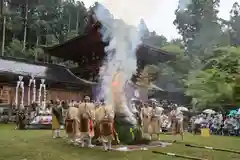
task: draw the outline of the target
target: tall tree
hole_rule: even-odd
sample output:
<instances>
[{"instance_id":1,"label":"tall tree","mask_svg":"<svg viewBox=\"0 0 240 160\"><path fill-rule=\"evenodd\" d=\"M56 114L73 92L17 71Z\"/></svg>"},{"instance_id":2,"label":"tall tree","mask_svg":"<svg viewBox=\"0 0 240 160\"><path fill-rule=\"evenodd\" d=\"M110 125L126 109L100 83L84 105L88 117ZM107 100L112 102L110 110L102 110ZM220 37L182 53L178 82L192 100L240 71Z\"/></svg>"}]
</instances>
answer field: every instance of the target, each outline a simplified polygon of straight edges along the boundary
<instances>
[{"instance_id":1,"label":"tall tree","mask_svg":"<svg viewBox=\"0 0 240 160\"><path fill-rule=\"evenodd\" d=\"M23 19L21 13L21 6L17 6L14 10L10 9L9 12L8 16L7 17L7 21L6 25L7 33L8 33L7 38L11 40L12 39L18 38L22 39L24 37L20 37L20 35L23 30Z\"/></svg>"},{"instance_id":2,"label":"tall tree","mask_svg":"<svg viewBox=\"0 0 240 160\"><path fill-rule=\"evenodd\" d=\"M2 38L1 51L1 55L4 56L5 48L5 40L6 36L5 38L6 30L6 25L7 13L8 5L7 7L7 2L6 2L2 0L1 3L1 17L0 17L2 20Z\"/></svg>"},{"instance_id":3,"label":"tall tree","mask_svg":"<svg viewBox=\"0 0 240 160\"><path fill-rule=\"evenodd\" d=\"M220 0L194 0L184 9L182 9L180 5L176 11L175 10L176 19L174 20L174 24L175 24L179 32L179 34L183 37L184 45L185 43L187 53L192 56L193 55L197 55L195 54L202 55L208 53L212 48L212 47L216 45L216 40L219 35L220 37L221 29L221 28L217 21L218 19L217 14Z\"/></svg>"},{"instance_id":4,"label":"tall tree","mask_svg":"<svg viewBox=\"0 0 240 160\"><path fill-rule=\"evenodd\" d=\"M27 50L26 49L27 37L27 26L28 28L27 24L28 25L27 21L28 23L28 18L29 4L29 0L25 0L24 9L24 31L23 46L23 51Z\"/></svg>"},{"instance_id":5,"label":"tall tree","mask_svg":"<svg viewBox=\"0 0 240 160\"><path fill-rule=\"evenodd\" d=\"M9 13L6 17L6 32L5 41L0 42L6 44L1 46L3 51L5 45L8 51L7 56L14 56L28 58L33 58L33 56L26 56L26 54L35 54L35 60L39 59L40 55L43 52L38 47L42 45L52 45L56 44L61 43L70 38L72 38L84 32L86 26L85 19L87 14L88 14L87 10L82 2L68 1L58 2L54 0L44 0L40 1L36 0L11 0L9 6ZM0 22L1 40L3 33L3 18L2 13ZM27 10L26 8L26 2L29 2ZM17 53L21 47L22 51L17 54ZM13 52L9 52L12 48Z\"/></svg>"},{"instance_id":6,"label":"tall tree","mask_svg":"<svg viewBox=\"0 0 240 160\"><path fill-rule=\"evenodd\" d=\"M235 2L232 7L231 11L230 12L230 18L231 16L230 23L230 32L232 43L232 44L236 46L236 45L240 45L240 37L239 39L240 35L240 7L239 3Z\"/></svg>"},{"instance_id":7,"label":"tall tree","mask_svg":"<svg viewBox=\"0 0 240 160\"><path fill-rule=\"evenodd\" d=\"M144 38L149 37L150 33L148 28L144 20L145 19L141 19L139 24L138 27L139 31L140 29L140 33L141 35L139 36L144 37L146 37Z\"/></svg>"},{"instance_id":8,"label":"tall tree","mask_svg":"<svg viewBox=\"0 0 240 160\"><path fill-rule=\"evenodd\" d=\"M159 86L166 86L162 88L164 88L168 89L172 91L182 91L184 87L184 80L186 80L188 72L189 72L189 68L191 68L191 62L188 55L184 54L184 47L183 47L181 39L177 39L173 40L163 47L161 48L166 51L167 51L172 54L176 55L176 59L172 61L161 63L157 66L161 69L160 75L157 80L159 84L162 84Z\"/></svg>"}]
</instances>

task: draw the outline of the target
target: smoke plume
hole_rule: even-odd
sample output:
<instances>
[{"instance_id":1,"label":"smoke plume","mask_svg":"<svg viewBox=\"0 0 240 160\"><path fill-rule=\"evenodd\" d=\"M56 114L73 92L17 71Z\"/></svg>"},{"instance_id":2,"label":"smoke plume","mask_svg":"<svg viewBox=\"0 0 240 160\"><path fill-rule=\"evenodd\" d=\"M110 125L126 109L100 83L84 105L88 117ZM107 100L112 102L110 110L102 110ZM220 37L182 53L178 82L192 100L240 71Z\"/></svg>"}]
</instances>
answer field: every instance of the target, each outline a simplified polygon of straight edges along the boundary
<instances>
[{"instance_id":1,"label":"smoke plume","mask_svg":"<svg viewBox=\"0 0 240 160\"><path fill-rule=\"evenodd\" d=\"M115 107L114 110L119 113L123 113L127 117L129 122L137 123L136 121L127 102L126 96L124 88L126 83L130 80L133 74L135 74L137 67L137 62L136 51L138 47L141 43L141 31L136 26L140 21L142 12L149 11L149 3L145 3L145 6L141 0L140 6L142 6L142 11L138 3L130 5L131 1L121 0L123 1L115 1L111 3L106 1L105 0L106 6L99 4L96 6L95 11L96 18L100 21L103 26L101 32L104 40L109 40L109 45L105 47L106 57L99 72L101 84L101 93L98 98L104 98L107 104L114 104ZM110 8L106 8L107 5Z\"/></svg>"},{"instance_id":2,"label":"smoke plume","mask_svg":"<svg viewBox=\"0 0 240 160\"><path fill-rule=\"evenodd\" d=\"M192 0L179 0L179 9L180 11L184 11L188 6L189 5L192 3Z\"/></svg>"}]
</instances>

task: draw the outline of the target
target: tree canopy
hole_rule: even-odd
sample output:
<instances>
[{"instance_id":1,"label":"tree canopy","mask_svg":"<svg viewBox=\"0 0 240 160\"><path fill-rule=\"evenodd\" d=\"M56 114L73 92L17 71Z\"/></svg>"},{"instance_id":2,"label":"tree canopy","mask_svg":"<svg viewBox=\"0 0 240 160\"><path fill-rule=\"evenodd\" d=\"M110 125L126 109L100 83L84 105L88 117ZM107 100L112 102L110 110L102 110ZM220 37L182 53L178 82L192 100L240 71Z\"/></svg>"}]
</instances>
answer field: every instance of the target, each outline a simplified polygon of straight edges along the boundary
<instances>
[{"instance_id":1,"label":"tree canopy","mask_svg":"<svg viewBox=\"0 0 240 160\"><path fill-rule=\"evenodd\" d=\"M10 2L6 1L5 5L2 6L3 12L1 15L1 42L1 46L5 45L3 46L1 51L1 55L18 57L31 59L35 60L42 61L46 60L46 56L43 56L42 53L41 46L50 46L62 43L67 40L75 37L81 34L85 31L86 23L86 19L88 14L87 9L84 5L83 2L71 0L65 1L64 2L52 0L36 1L28 1L14 1ZM57 62L64 62L58 58L53 57L50 59Z\"/></svg>"},{"instance_id":2,"label":"tree canopy","mask_svg":"<svg viewBox=\"0 0 240 160\"><path fill-rule=\"evenodd\" d=\"M231 20L226 20L222 19L217 16L219 4L219 0L195 0L184 8L179 5L175 12L176 17L173 23L179 31L181 38L158 44L162 49L176 55L176 60L158 64L159 72L158 77L155 81L155 83L161 86L162 82L166 84L171 83L176 92L180 88L185 94L192 97L194 105L199 108L203 108L229 105L230 104L239 104L240 102L239 88L240 58L239 42L240 20L240 8L238 2L234 3L231 11L229 14ZM171 90L171 88L165 87L162 89Z\"/></svg>"},{"instance_id":3,"label":"tree canopy","mask_svg":"<svg viewBox=\"0 0 240 160\"><path fill-rule=\"evenodd\" d=\"M221 19L217 16L219 4L219 0L195 0L183 10L177 9L175 13L176 17L174 23L182 36L185 47L185 53L193 63L189 65L188 72L184 80L185 93L193 98L198 107L205 108L210 106L219 105L217 106L239 103L239 99L236 94L237 82L236 78L239 74L240 61L239 60L240 53L238 40L239 38L238 34L240 30L239 26L240 8L238 2L234 3L231 11L228 15L231 17L229 21Z\"/></svg>"}]
</instances>

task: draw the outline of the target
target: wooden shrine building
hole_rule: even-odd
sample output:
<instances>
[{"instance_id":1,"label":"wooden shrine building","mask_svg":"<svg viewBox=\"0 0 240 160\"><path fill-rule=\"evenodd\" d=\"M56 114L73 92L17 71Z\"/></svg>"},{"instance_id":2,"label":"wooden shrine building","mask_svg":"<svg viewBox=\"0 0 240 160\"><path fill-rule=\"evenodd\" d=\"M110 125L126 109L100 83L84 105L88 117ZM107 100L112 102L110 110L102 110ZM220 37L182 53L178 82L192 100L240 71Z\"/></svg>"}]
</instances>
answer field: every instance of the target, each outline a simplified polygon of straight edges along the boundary
<instances>
[{"instance_id":1,"label":"wooden shrine building","mask_svg":"<svg viewBox=\"0 0 240 160\"><path fill-rule=\"evenodd\" d=\"M51 64L42 63L30 62L26 60L6 57L0 57L0 104L14 104L15 100L16 89L17 81L20 79L17 77L21 76L23 77L24 87L24 105L26 105L28 100L28 88L29 82L32 76L33 76L36 81L36 97L38 97L38 91L41 81L41 79L45 79L45 81L47 92L47 100L56 100L57 97L61 100L82 100L84 94L89 94L86 92L91 92L90 86L93 84L76 76L68 69L62 66Z\"/></svg>"}]
</instances>

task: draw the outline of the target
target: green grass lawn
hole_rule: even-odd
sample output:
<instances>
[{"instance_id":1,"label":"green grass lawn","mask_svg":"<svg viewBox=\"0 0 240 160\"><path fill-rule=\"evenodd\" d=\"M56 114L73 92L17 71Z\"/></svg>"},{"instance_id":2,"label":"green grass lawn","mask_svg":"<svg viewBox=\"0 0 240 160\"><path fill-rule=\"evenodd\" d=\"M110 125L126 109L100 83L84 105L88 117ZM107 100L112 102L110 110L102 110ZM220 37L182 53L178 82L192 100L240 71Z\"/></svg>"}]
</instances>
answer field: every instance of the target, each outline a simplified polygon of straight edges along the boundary
<instances>
[{"instance_id":1,"label":"green grass lawn","mask_svg":"<svg viewBox=\"0 0 240 160\"><path fill-rule=\"evenodd\" d=\"M6 125L0 125L0 160L121 160L129 160L127 159L136 160L151 160L158 159L169 160L180 159L163 155L153 154L151 150L145 151L121 152L114 151L110 152L104 152L99 149L95 149L81 148L77 147L67 144L66 140L62 139L51 139L51 130L25 130L27 131L14 130L14 126ZM172 144L174 145L164 148L154 149L165 152L169 152L205 158L211 160L235 160L240 159L240 154L235 154L223 152L214 151L203 149L189 148L184 146L184 144ZM213 136L204 138L200 136L194 136L187 133L184 138L184 142L197 144L207 146L211 146L221 148L225 148L229 149L240 150L240 138L232 137L227 137ZM167 140L171 139L172 136L162 135L162 139Z\"/></svg>"}]
</instances>

